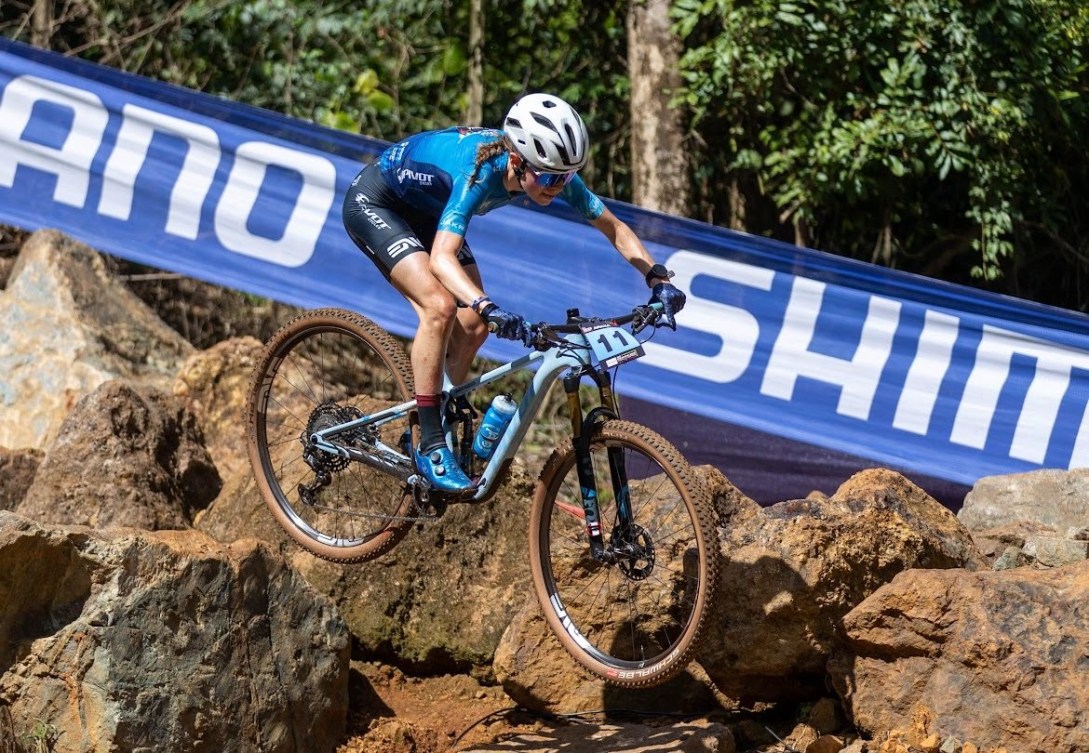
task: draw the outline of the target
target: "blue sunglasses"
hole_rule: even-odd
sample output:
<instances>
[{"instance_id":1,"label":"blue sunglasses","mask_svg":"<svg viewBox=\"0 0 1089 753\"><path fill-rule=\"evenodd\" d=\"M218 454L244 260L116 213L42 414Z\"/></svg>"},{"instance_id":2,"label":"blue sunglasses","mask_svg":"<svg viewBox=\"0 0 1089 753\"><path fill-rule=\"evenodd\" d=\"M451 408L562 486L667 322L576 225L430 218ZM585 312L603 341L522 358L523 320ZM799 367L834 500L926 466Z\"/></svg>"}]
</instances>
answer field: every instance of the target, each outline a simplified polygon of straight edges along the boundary
<instances>
[{"instance_id":1,"label":"blue sunglasses","mask_svg":"<svg viewBox=\"0 0 1089 753\"><path fill-rule=\"evenodd\" d=\"M575 175L577 171L573 170L561 173L545 172L539 171L532 166L527 164L526 166L533 175L536 182L542 188L550 188L558 185L565 186Z\"/></svg>"}]
</instances>

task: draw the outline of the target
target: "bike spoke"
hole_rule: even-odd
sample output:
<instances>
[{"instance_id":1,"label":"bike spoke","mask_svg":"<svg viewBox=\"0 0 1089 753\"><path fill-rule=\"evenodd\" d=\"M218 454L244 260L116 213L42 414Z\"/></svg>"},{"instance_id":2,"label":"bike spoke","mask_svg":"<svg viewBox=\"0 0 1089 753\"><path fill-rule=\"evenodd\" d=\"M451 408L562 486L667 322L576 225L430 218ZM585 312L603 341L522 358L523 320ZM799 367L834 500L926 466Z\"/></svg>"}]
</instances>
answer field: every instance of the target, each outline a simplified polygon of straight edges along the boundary
<instances>
[{"instance_id":1,"label":"bike spoke","mask_svg":"<svg viewBox=\"0 0 1089 753\"><path fill-rule=\"evenodd\" d=\"M306 313L280 330L269 343L250 390L254 426L250 437L256 441L255 467L262 493L277 519L298 542L317 555L346 562L378 555L397 542L409 526L405 516L413 502L398 474L398 461L392 451L409 425L408 411L376 426L358 425L359 418L411 400L411 373L406 354L389 335L361 316L330 309ZM354 461L343 453L324 450L310 442L310 437L319 432L353 453L375 453L378 465ZM338 429L351 421L352 429Z\"/></svg>"},{"instance_id":2,"label":"bike spoke","mask_svg":"<svg viewBox=\"0 0 1089 753\"><path fill-rule=\"evenodd\" d=\"M701 625L703 602L696 597L713 587L708 581L717 570L705 549L706 529L688 487L680 485L675 474L688 471L672 471L672 457L642 443L627 433L641 426L616 421L624 428L589 443L604 552L599 562L592 554L583 516L575 514L575 499L581 514L582 489L572 449L559 461L549 461L551 478L543 478L538 494L547 495L547 506L535 506L534 523L545 587L540 599L562 643L584 665L610 681L635 685L658 681L649 675L671 676L677 672L681 655L690 654ZM628 501L626 515L617 499Z\"/></svg>"}]
</instances>

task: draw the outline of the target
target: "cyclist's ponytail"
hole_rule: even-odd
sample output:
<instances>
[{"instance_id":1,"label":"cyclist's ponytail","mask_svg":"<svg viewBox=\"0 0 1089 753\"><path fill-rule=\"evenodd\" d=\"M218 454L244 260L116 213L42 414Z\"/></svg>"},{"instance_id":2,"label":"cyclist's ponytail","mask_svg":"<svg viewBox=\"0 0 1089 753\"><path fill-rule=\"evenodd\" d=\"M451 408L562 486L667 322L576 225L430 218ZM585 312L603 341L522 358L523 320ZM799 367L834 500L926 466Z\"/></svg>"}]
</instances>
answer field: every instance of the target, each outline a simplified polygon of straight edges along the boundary
<instances>
[{"instance_id":1,"label":"cyclist's ponytail","mask_svg":"<svg viewBox=\"0 0 1089 753\"><path fill-rule=\"evenodd\" d=\"M476 159L473 171L469 178L469 186L475 185L480 168L484 163L506 151L513 149L513 144L505 134L497 140L482 144L477 148Z\"/></svg>"}]
</instances>

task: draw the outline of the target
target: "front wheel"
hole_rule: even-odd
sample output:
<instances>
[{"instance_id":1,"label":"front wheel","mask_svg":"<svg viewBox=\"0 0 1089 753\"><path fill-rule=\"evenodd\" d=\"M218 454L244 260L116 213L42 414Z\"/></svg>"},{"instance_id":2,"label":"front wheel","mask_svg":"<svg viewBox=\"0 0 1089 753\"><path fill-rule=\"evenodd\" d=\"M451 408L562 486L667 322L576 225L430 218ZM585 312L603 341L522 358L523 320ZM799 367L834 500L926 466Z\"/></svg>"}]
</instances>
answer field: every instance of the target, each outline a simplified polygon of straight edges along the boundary
<instances>
[{"instance_id":1,"label":"front wheel","mask_svg":"<svg viewBox=\"0 0 1089 753\"><path fill-rule=\"evenodd\" d=\"M712 601L718 578L718 553L707 494L682 456L668 441L646 427L628 421L610 420L596 426L589 441L604 550L598 558L591 554L574 447L569 440L554 451L544 467L535 492L530 524L530 561L535 591L547 622L566 650L585 668L611 684L630 688L657 685L679 674L695 654L708 607Z\"/></svg>"}]
</instances>

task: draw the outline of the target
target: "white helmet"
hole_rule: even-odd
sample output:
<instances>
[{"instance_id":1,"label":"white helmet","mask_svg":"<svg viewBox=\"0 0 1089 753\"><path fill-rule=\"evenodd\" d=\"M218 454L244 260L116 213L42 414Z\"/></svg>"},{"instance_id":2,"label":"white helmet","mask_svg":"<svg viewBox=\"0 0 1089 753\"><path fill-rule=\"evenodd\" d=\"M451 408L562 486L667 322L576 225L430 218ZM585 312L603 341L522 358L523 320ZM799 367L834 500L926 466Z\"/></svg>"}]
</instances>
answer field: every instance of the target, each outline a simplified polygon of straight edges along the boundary
<instances>
[{"instance_id":1,"label":"white helmet","mask_svg":"<svg viewBox=\"0 0 1089 753\"><path fill-rule=\"evenodd\" d=\"M518 153L529 163L540 171L558 173L581 169L588 161L588 134L582 120L576 111L562 99L551 95L537 93L523 96L510 109L504 121L504 130L513 142Z\"/></svg>"}]
</instances>

